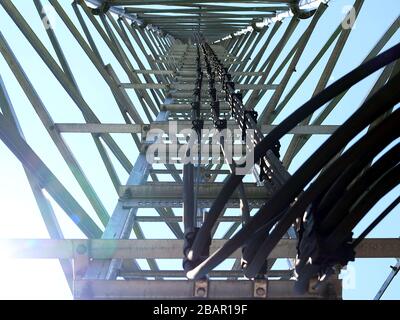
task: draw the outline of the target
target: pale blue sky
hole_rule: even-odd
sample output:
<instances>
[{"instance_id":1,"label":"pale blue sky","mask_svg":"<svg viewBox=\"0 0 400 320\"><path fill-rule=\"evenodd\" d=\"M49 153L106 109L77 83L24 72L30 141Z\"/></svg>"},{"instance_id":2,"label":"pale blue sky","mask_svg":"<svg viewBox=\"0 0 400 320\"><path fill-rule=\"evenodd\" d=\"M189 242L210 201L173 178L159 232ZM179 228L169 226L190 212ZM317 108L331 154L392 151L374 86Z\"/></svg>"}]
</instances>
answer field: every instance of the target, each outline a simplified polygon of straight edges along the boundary
<instances>
[{"instance_id":1,"label":"pale blue sky","mask_svg":"<svg viewBox=\"0 0 400 320\"><path fill-rule=\"evenodd\" d=\"M48 238L47 232L21 166L11 152L0 141L0 212L2 219L0 226L0 238ZM89 213L96 222L101 225L80 188L47 133L2 56L0 56L0 74L4 81L28 142L35 151ZM80 112L3 9L0 6L0 28L44 102L55 122L84 122ZM33 260L5 260L0 265L0 298L71 298L57 261ZM400 3L396 0L386 0L380 1L366 0L360 16L334 72L334 80L345 74L360 63L400 13ZM55 19L55 29L84 97L101 121L111 123L123 123L123 119L108 87L66 28L60 19ZM113 210L117 196L105 169L101 162L91 136L84 134L65 134L64 137L110 214ZM355 288L344 292L344 299L372 299L390 271L389 265L396 263L394 259L360 260L351 264L355 271ZM288 88L295 82L336 27L343 17L342 7L353 4L352 0L332 0L297 68L298 72L291 81ZM379 74L377 73L353 88L324 124L340 124L348 118L366 96ZM309 98L331 51L325 57L292 99L277 121L281 120ZM55 55L32 1L14 0L14 3L51 53ZM369 237L400 237L399 209L397 208ZM89 24L104 61L111 64L123 82L129 82L122 69L93 27ZM52 201L66 238L82 238L83 234L77 229L56 204ZM356 235L400 193L399 187L378 203L357 229ZM327 137L315 137L309 140L300 156L296 157L289 171L293 172ZM138 154L130 135L114 134L115 139L133 163ZM143 229L147 237L173 237L168 228L161 224L144 224ZM400 277L397 277L385 295L385 299L400 299ZM78 25L69 0L59 0L71 18ZM128 175L117 162L113 159L122 183L127 180ZM298 36L306 26L303 22L286 48L291 48ZM400 40L398 31L385 48L391 47ZM282 140L282 154L287 146L288 136ZM139 102L132 91L128 91L135 105ZM258 104L258 109L266 104L268 96ZM266 49L263 60L267 57L271 49ZM284 27L277 34L282 34ZM285 56L284 51L279 61ZM144 113L139 109L144 120ZM218 234L222 235L223 227Z\"/></svg>"}]
</instances>

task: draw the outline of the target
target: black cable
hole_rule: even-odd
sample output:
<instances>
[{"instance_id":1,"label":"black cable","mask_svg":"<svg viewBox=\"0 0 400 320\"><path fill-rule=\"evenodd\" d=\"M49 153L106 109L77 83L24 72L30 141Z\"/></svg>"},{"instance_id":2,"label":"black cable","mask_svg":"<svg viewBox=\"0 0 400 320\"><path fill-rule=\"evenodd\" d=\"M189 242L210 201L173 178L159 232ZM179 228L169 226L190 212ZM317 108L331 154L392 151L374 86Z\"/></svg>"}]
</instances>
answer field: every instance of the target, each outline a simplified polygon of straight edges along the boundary
<instances>
[{"instance_id":1,"label":"black cable","mask_svg":"<svg viewBox=\"0 0 400 320\"><path fill-rule=\"evenodd\" d=\"M278 191L272 199L267 204L263 206L250 222L231 239L217 252L194 270L188 274L189 277L194 278L206 273L216 265L222 261L241 245L263 220L267 220L268 215L273 216L285 209L311 179L340 150L359 132L376 118L389 109L399 101L400 97L400 93L395 89L399 87L400 76L397 76L373 96L343 125L319 148L311 158L307 160L299 170L293 175L282 189ZM263 249L268 255L281 237L281 232L285 233L294 218L289 216L288 219L282 219L271 233L268 244L264 243ZM195 240L192 250L198 240L202 240L200 232ZM321 94L326 97L326 91L331 91L332 86L327 89ZM316 100L320 101L321 97L316 95ZM259 271L254 269L251 272L257 273ZM378 58L373 65L379 61L383 62ZM270 135L269 135L262 141L266 141ZM400 46L400 44L396 48L397 52ZM284 123L289 121L291 115ZM305 105L310 107L310 102ZM393 52L390 54L393 59ZM377 139L382 138L378 135ZM343 155L341 158L346 159ZM280 235L278 239L277 234Z\"/></svg>"},{"instance_id":2,"label":"black cable","mask_svg":"<svg viewBox=\"0 0 400 320\"><path fill-rule=\"evenodd\" d=\"M304 268L310 257L313 265L326 269L328 265L340 264L345 265L354 259L354 250L345 240L352 237L351 229L346 233L341 234L343 241L339 241L334 245L325 243L324 239L337 228L343 220L351 214L354 203L361 203L373 193L370 188L371 185L385 185L389 180L384 179L393 174L393 167L398 164L398 148L394 147L377 161L374 165L364 172L362 176L352 185L343 197L338 197L340 200L331 210L324 220L320 219L314 219L321 213L317 210L313 210L311 222L305 226L309 232L304 236L299 239L299 262L296 268L297 273L301 275ZM375 149L371 154L375 154L381 151ZM380 149L384 148L385 144L380 144ZM360 221L364 216L358 214ZM344 246L338 251L340 244ZM365 155L369 159L372 155Z\"/></svg>"},{"instance_id":3,"label":"black cable","mask_svg":"<svg viewBox=\"0 0 400 320\"><path fill-rule=\"evenodd\" d=\"M387 215L391 213L397 206L400 202L400 196L399 196L369 225L352 244L353 248L356 248L368 235L379 223L385 219Z\"/></svg>"},{"instance_id":4,"label":"black cable","mask_svg":"<svg viewBox=\"0 0 400 320\"><path fill-rule=\"evenodd\" d=\"M400 166L397 166L386 173L378 183L370 190L365 195L365 201L362 202L348 214L347 218L324 243L324 246L334 252L338 249L338 248L348 236L351 231L354 227L357 221L370 211L370 210L381 197L388 193L397 186L400 180ZM299 276L299 280L295 285L295 291L300 294L305 292L307 289L307 284L314 274L320 271L320 266L313 264L306 264L306 260L302 260L300 265L296 266L296 271ZM332 268L327 268L331 271L327 275L324 280L332 273ZM353 220L353 225L349 224L348 220Z\"/></svg>"},{"instance_id":5,"label":"black cable","mask_svg":"<svg viewBox=\"0 0 400 320\"><path fill-rule=\"evenodd\" d=\"M333 226L337 224L337 221L341 221L352 206L356 203L363 193L382 177L383 173L392 168L399 163L399 145L387 153L363 173L363 174L346 192L331 208L330 210L320 222L319 232L323 235L331 230Z\"/></svg>"},{"instance_id":6,"label":"black cable","mask_svg":"<svg viewBox=\"0 0 400 320\"><path fill-rule=\"evenodd\" d=\"M367 194L363 199L364 200L359 202L344 219L334 231L329 235L325 241L327 246L331 246L334 251L343 240L344 235L349 233L349 229L351 231L362 218L367 213L371 210L376 203L380 199L388 193L400 183L400 165L398 165L384 175L385 176L369 190Z\"/></svg>"},{"instance_id":7,"label":"black cable","mask_svg":"<svg viewBox=\"0 0 400 320\"><path fill-rule=\"evenodd\" d=\"M308 206L332 181L336 177L338 172L342 171L347 165L356 159L367 150L372 153L378 153L399 136L400 110L398 110L373 130L368 133L325 170L298 199L279 222L275 228L265 240L263 244L259 249L257 254L246 271L246 276L251 277L257 273L257 267L261 265L263 260L267 257L294 220L302 215ZM275 210L271 204L277 196L276 195L267 205L263 212L273 214ZM327 141L327 145L338 145L336 140ZM350 121L358 118L351 117L346 124L355 124L355 121ZM315 158L318 154L317 150L311 158ZM281 199L280 198L275 201L279 203ZM315 174L308 178L312 180L311 179Z\"/></svg>"},{"instance_id":8,"label":"black cable","mask_svg":"<svg viewBox=\"0 0 400 320\"><path fill-rule=\"evenodd\" d=\"M365 63L340 79L307 102L286 119L260 142L255 148L254 153L254 161L257 162L268 149L272 148L275 143L292 129L300 122L306 118L332 99L337 96L376 71L396 60L400 58L400 43L392 48ZM189 259L196 259L201 253L206 245L212 229L226 203L244 176L240 175L231 174L224 185L213 204L205 220L196 237L189 255ZM393 86L392 92L396 92L399 86ZM192 272L193 277L196 272Z\"/></svg>"},{"instance_id":9,"label":"black cable","mask_svg":"<svg viewBox=\"0 0 400 320\"><path fill-rule=\"evenodd\" d=\"M361 156L348 166L338 178L327 191L323 193L323 196L315 210L318 214L317 220L321 220L325 215L326 212L336 204L338 198L342 196L346 192L348 187L360 173L362 173L363 169L371 163L375 157L372 153L371 157ZM397 145L392 152L395 156L396 154L400 154L400 145Z\"/></svg>"}]
</instances>

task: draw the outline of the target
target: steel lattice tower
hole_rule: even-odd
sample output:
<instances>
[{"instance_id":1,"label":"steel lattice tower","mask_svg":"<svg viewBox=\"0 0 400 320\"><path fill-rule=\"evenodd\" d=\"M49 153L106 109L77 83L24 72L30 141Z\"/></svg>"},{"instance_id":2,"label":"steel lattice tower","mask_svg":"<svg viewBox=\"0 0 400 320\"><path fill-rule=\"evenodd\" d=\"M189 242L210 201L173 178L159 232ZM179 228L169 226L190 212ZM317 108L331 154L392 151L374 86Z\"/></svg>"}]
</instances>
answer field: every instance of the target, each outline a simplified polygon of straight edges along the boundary
<instances>
[{"instance_id":1,"label":"steel lattice tower","mask_svg":"<svg viewBox=\"0 0 400 320\"><path fill-rule=\"evenodd\" d=\"M86 197L97 217L93 218L26 142L7 89L7 79L0 79L0 138L22 164L51 239L32 242L28 240L1 240L19 258L58 258L75 299L118 298L255 298L272 299L311 298L341 298L342 290L337 271L355 258L400 258L400 239L365 239L367 234L398 205L397 197L358 239L352 239L351 231L380 199L399 185L397 145L373 163L379 154L399 137L398 122L400 45L384 51L400 27L398 16L355 70L346 70L346 75L332 84L331 80L365 0L356 0L351 10L325 43L319 43L306 67L300 63L304 52L319 37L318 30L329 10L328 1L264 1L230 1L226 3L174 0L143 1L135 0L75 0L72 4L74 18L67 13L65 1L46 0L115 98L115 110L121 114L126 123L114 124L100 121L74 75L68 55L64 54L65 42L51 26L41 0L33 0L46 29L51 48L45 46L11 0L0 0L2 7L82 114L85 123L56 123L13 51L13 45L0 32L0 52ZM115 209L110 214L63 137L67 133L90 135L117 195ZM376 71L380 73L365 101L352 101L361 108L342 124L324 125L325 121L352 87ZM79 240L65 239L45 191L88 238ZM312 155L304 156L300 169L292 175L287 170L311 138L322 135L331 137ZM236 151L254 161L245 178L238 171L241 156L232 159L229 139L216 141L211 138L225 131L235 132L231 139ZM312 92L306 92L308 103L296 105L294 114L281 116L310 74L316 78ZM167 240L161 231L156 239L145 239L143 223L165 224L175 237ZM123 150L114 138L116 133L126 134L139 155L135 160ZM118 63L118 67L105 62L98 37ZM174 270L160 266L161 259L179 259ZM181 133L185 129L198 134L201 140L188 141ZM381 295L400 269L398 263L377 297ZM345 148L366 127L369 131L353 147ZM121 181L115 161L130 175L126 182ZM277 259L287 259L287 268L272 268ZM228 258L235 260L229 268L214 270ZM188 157L191 145L195 162L182 164L183 158ZM282 153L280 141L284 137L289 137L287 149ZM146 259L149 269L143 269L137 259ZM213 151L213 156L196 157L205 151ZM216 237L217 229L224 233L221 239ZM149 153L154 155L153 164L148 161Z\"/></svg>"}]
</instances>

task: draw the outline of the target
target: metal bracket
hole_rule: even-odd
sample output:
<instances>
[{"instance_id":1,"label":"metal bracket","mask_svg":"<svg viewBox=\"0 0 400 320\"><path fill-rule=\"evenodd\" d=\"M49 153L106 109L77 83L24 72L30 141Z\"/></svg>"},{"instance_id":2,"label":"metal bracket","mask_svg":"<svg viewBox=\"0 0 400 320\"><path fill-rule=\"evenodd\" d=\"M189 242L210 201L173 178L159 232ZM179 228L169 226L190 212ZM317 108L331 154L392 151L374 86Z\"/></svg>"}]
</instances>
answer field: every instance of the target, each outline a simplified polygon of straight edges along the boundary
<instances>
[{"instance_id":1,"label":"metal bracket","mask_svg":"<svg viewBox=\"0 0 400 320\"><path fill-rule=\"evenodd\" d=\"M89 265L90 259L89 252L90 254L90 248L89 246L90 242L84 240L80 243L76 243L74 246L73 272L73 278L74 280L78 280L82 279L86 272Z\"/></svg>"},{"instance_id":2,"label":"metal bracket","mask_svg":"<svg viewBox=\"0 0 400 320\"><path fill-rule=\"evenodd\" d=\"M254 297L257 298L267 298L268 292L268 280L266 279L256 279L258 280L254 280Z\"/></svg>"},{"instance_id":3,"label":"metal bracket","mask_svg":"<svg viewBox=\"0 0 400 320\"><path fill-rule=\"evenodd\" d=\"M225 119L219 119L215 121L215 127L220 131L221 131L227 128L227 120Z\"/></svg>"},{"instance_id":4,"label":"metal bracket","mask_svg":"<svg viewBox=\"0 0 400 320\"><path fill-rule=\"evenodd\" d=\"M244 113L245 118L248 115L252 118L255 123L257 123L258 112L257 112L253 110L245 110Z\"/></svg>"},{"instance_id":5,"label":"metal bracket","mask_svg":"<svg viewBox=\"0 0 400 320\"><path fill-rule=\"evenodd\" d=\"M146 143L145 142L147 138L147 133L150 131L151 127L150 125L143 125L142 128L141 133L141 137L142 143Z\"/></svg>"},{"instance_id":6,"label":"metal bracket","mask_svg":"<svg viewBox=\"0 0 400 320\"><path fill-rule=\"evenodd\" d=\"M194 297L203 298L207 298L208 296L208 280L199 280L195 282L194 287Z\"/></svg>"}]
</instances>

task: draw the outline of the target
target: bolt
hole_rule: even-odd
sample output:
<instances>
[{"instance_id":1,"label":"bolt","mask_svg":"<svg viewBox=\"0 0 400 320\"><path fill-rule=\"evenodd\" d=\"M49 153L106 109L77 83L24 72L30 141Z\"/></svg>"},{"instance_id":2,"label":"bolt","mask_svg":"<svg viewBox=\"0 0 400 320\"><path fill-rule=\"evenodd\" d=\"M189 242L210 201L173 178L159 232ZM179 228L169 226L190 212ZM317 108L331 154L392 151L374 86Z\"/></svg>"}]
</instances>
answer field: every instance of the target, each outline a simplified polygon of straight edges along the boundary
<instances>
[{"instance_id":1,"label":"bolt","mask_svg":"<svg viewBox=\"0 0 400 320\"><path fill-rule=\"evenodd\" d=\"M87 249L87 247L83 244L81 244L77 246L76 251L78 254L82 255L86 253Z\"/></svg>"},{"instance_id":2,"label":"bolt","mask_svg":"<svg viewBox=\"0 0 400 320\"><path fill-rule=\"evenodd\" d=\"M205 288L198 288L197 291L197 295L201 297L204 297L206 293L206 292Z\"/></svg>"},{"instance_id":3,"label":"bolt","mask_svg":"<svg viewBox=\"0 0 400 320\"><path fill-rule=\"evenodd\" d=\"M256 295L259 296L264 296L265 294L265 289L261 287L258 287L256 290Z\"/></svg>"}]
</instances>

